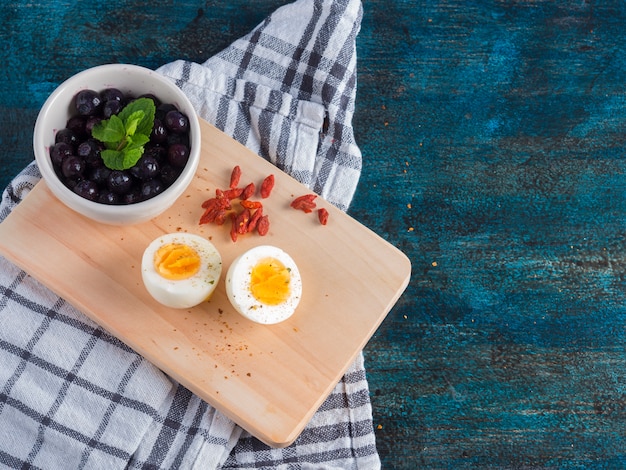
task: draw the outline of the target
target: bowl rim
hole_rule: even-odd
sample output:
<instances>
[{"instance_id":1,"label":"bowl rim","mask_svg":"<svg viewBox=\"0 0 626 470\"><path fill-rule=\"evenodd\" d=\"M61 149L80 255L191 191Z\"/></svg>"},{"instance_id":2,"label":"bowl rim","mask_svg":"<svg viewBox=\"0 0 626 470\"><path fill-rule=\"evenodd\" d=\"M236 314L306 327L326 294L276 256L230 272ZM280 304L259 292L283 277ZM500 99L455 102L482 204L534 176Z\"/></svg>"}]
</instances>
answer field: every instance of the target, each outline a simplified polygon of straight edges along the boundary
<instances>
[{"instance_id":1,"label":"bowl rim","mask_svg":"<svg viewBox=\"0 0 626 470\"><path fill-rule=\"evenodd\" d=\"M155 71L142 66L130 64L103 64L86 69L64 80L48 97L39 111L34 127L33 136L33 146L36 162L44 180L54 195L70 208L94 220L107 223L120 224L130 223L128 219L143 219L138 213L153 213L161 206L164 211L173 204L189 185L196 173L199 161L201 142L201 132L198 117L194 107L190 100L174 82ZM100 72L122 71L123 70L144 75L170 89L177 95L179 109L184 108L189 119L191 144L189 161L175 182L163 192L149 199L128 205L109 205L81 197L63 184L54 171L49 155L49 149L53 142L46 142L46 135L49 130L44 124L44 118L61 97L66 94L68 88L75 90L88 88L86 77L96 75ZM61 103L63 107L70 103ZM163 203L170 200L169 205ZM112 82L111 87L117 86ZM98 216L90 212L97 212ZM147 218L154 218L157 214ZM58 129L52 129L53 133Z\"/></svg>"}]
</instances>

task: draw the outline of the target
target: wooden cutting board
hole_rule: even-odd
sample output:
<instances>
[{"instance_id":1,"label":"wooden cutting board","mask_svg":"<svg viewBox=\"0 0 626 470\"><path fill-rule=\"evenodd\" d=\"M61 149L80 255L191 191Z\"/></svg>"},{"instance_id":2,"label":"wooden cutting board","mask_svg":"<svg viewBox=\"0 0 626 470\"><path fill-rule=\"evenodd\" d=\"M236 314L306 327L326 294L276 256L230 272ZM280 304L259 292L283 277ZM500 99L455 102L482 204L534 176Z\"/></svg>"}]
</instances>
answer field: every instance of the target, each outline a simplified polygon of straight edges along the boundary
<instances>
[{"instance_id":1,"label":"wooden cutting board","mask_svg":"<svg viewBox=\"0 0 626 470\"><path fill-rule=\"evenodd\" d=\"M195 180L171 209L151 221L133 226L119 227L95 223L65 207L41 181L0 225L0 252L139 353L268 445L280 447L292 444L408 285L411 267L408 259L402 252L318 196L318 207L325 207L330 213L328 225L321 226L315 213L307 214L288 207L294 197L311 192L304 186L211 125L202 121L202 157ZM174 310L154 302L143 286L140 267L143 251L153 239L167 232L191 232L209 238L222 254L224 274L233 259L244 251L260 244L274 244L289 253L298 265L303 281L303 295L296 313L285 322L270 326L255 324L237 314L228 301L222 279L211 300L191 309ZM263 200L265 213L270 215L271 230L264 238L250 233L232 243L227 226L198 225L202 202L215 194L215 189L228 187L230 172L236 163L243 171L241 183L259 183L272 172L277 182L270 198Z\"/></svg>"}]
</instances>

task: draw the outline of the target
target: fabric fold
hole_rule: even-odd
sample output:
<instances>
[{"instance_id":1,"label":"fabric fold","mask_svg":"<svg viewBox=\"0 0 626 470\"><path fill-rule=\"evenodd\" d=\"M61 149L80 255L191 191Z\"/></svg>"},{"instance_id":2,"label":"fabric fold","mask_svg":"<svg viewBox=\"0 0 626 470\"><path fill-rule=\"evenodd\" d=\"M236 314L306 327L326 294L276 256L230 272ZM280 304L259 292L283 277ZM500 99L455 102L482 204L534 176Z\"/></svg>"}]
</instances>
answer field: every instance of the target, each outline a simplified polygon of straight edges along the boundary
<instances>
[{"instance_id":1,"label":"fabric fold","mask_svg":"<svg viewBox=\"0 0 626 470\"><path fill-rule=\"evenodd\" d=\"M324 117L324 107L317 103L299 100L289 94L241 79L235 79L198 64L180 61L161 67L158 71L176 82L190 99L201 117L211 123L284 171L305 184L310 180L315 168L317 150Z\"/></svg>"},{"instance_id":2,"label":"fabric fold","mask_svg":"<svg viewBox=\"0 0 626 470\"><path fill-rule=\"evenodd\" d=\"M287 172L342 210L347 210L355 192L362 166L362 155L355 141L352 125L356 94L356 37L360 29L362 10L361 2L356 0L325 1L321 0L300 0L278 9L255 29L200 65L179 61L160 67L158 71L176 82L190 97L196 106L200 115L234 137L238 141ZM304 108L315 110L315 103L323 116L316 115L312 123L319 138L315 144L308 142L295 147L297 154L287 154L288 126L278 127L281 123L273 122L273 130L282 129L279 133L268 133L269 126L257 125L258 133L249 128L242 130L237 128L250 108L243 108L239 114L232 111L232 91L239 80L245 83L240 88L269 90L274 99L281 103L286 97ZM223 95L223 99L203 93L203 89ZM309 151L316 153L312 160L308 156Z\"/></svg>"}]
</instances>

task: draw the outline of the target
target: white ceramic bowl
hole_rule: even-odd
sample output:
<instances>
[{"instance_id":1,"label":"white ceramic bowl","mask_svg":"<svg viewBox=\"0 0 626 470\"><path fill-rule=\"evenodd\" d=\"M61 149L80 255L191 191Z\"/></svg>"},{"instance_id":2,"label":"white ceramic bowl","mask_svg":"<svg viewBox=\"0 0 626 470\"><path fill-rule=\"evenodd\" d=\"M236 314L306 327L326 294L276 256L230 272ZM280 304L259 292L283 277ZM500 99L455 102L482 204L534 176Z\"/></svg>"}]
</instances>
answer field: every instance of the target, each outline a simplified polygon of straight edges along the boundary
<instances>
[{"instance_id":1,"label":"white ceramic bowl","mask_svg":"<svg viewBox=\"0 0 626 470\"><path fill-rule=\"evenodd\" d=\"M116 225L123 225L143 222L154 218L173 205L186 189L194 177L199 163L201 142L199 121L191 102L174 83L156 72L140 66L121 64L112 64L94 67L81 72L64 81L50 96L43 105L35 124L33 141L35 158L43 178L51 191L58 199L75 211L98 222ZM182 173L174 183L163 192L148 200L128 205L109 205L91 201L76 194L62 183L56 175L49 154L49 148L54 144L56 132L66 127L67 119L76 113L71 108L73 98L80 90L89 89L100 91L109 87L116 87L126 94L139 95L151 93L165 103L172 103L189 118L190 130L190 153L188 162Z\"/></svg>"}]
</instances>

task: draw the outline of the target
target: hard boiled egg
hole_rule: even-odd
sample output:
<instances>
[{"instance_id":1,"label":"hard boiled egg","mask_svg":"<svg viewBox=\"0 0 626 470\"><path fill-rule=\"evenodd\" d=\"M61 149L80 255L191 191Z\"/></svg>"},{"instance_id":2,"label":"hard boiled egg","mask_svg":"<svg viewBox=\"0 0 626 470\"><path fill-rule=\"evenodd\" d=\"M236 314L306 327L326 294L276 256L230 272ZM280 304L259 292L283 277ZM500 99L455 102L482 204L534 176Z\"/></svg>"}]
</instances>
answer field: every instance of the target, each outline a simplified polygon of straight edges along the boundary
<instances>
[{"instance_id":1,"label":"hard boiled egg","mask_svg":"<svg viewBox=\"0 0 626 470\"><path fill-rule=\"evenodd\" d=\"M288 254L279 248L267 245L263 245L250 249L234 260L228 270L225 281L227 295L234 308L245 317L255 322L265 324L274 324L285 320L293 314L300 300L302 293L302 284L300 275L295 262Z\"/></svg>"},{"instance_id":2,"label":"hard boiled egg","mask_svg":"<svg viewBox=\"0 0 626 470\"><path fill-rule=\"evenodd\" d=\"M142 260L142 279L147 290L157 301L169 307L176 308L190 308L210 298L218 283L222 269L221 256L212 243L200 236L187 233L173 233L161 236L151 242L144 252Z\"/></svg>"}]
</instances>

